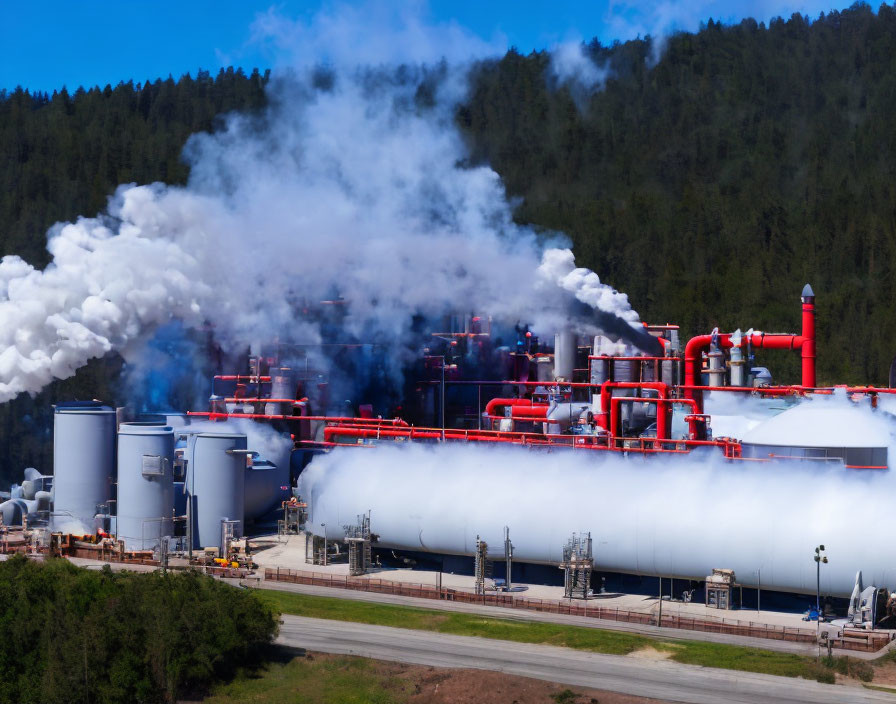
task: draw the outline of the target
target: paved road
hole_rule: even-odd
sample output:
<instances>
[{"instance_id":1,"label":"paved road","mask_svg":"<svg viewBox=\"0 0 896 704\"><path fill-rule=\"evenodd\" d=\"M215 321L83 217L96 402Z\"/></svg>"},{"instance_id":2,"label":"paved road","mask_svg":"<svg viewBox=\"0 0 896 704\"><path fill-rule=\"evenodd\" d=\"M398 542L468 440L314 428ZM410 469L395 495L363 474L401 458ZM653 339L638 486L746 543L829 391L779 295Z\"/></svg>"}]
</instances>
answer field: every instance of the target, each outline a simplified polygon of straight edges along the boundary
<instances>
[{"instance_id":1,"label":"paved road","mask_svg":"<svg viewBox=\"0 0 896 704\"><path fill-rule=\"evenodd\" d=\"M634 633L667 640L693 640L753 647L797 654L815 656L818 648L813 644L799 643L678 629L560 614L555 614L518 609L453 602L325 587L272 581L260 581L258 586L262 588L369 602L410 606L428 609L469 613L508 620L547 622ZM845 654L862 659L871 659L880 655L852 651Z\"/></svg>"},{"instance_id":2,"label":"paved road","mask_svg":"<svg viewBox=\"0 0 896 704\"><path fill-rule=\"evenodd\" d=\"M846 704L896 701L893 695L861 688L821 684L806 680L730 671L628 657L597 654L550 646L527 644L284 615L278 640L281 644L316 651L441 667L459 667L490 670L566 684L692 704L748 704L772 702L787 704Z\"/></svg>"}]
</instances>

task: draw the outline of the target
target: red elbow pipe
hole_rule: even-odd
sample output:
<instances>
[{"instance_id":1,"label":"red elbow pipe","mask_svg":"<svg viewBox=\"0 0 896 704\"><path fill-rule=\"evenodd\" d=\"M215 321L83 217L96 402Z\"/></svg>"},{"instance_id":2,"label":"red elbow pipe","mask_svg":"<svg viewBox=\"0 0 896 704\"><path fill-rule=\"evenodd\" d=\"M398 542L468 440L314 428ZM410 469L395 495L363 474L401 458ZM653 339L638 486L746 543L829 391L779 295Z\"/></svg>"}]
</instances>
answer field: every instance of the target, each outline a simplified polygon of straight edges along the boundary
<instances>
[{"instance_id":1,"label":"red elbow pipe","mask_svg":"<svg viewBox=\"0 0 896 704\"><path fill-rule=\"evenodd\" d=\"M811 287L808 283L801 293L802 313L802 335L754 333L748 340L755 348L800 350L802 362L801 369L801 383L804 388L816 388L816 341L815 318L815 296ZM700 335L689 340L685 349L685 386L698 386L702 362L702 353L711 345L712 335ZM726 349L732 347L729 334L718 335L718 347ZM693 390L687 390L686 395L691 398L698 396Z\"/></svg>"},{"instance_id":2,"label":"red elbow pipe","mask_svg":"<svg viewBox=\"0 0 896 704\"><path fill-rule=\"evenodd\" d=\"M525 398L494 398L487 403L485 409L488 416L502 415L496 411L499 407L511 406L515 415L521 413L521 409L532 408L544 408L546 413L547 404L535 404L531 399ZM540 417L544 417L543 413Z\"/></svg>"}]
</instances>

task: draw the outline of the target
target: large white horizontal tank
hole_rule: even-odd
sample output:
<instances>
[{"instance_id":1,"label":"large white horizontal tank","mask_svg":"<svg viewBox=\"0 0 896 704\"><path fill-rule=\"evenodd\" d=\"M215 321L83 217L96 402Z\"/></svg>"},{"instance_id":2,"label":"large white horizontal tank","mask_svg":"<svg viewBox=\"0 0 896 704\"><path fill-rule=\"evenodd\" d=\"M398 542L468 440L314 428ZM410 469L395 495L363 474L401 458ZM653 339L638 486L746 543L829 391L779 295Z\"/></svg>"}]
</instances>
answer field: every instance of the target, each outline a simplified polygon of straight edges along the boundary
<instances>
[{"instance_id":1,"label":"large white horizontal tank","mask_svg":"<svg viewBox=\"0 0 896 704\"><path fill-rule=\"evenodd\" d=\"M173 482L174 434L171 427L150 422L121 423L118 436L117 537L124 541L126 550L155 550L163 538L173 534Z\"/></svg>"},{"instance_id":2,"label":"large white horizontal tank","mask_svg":"<svg viewBox=\"0 0 896 704\"><path fill-rule=\"evenodd\" d=\"M239 522L234 533L237 538L243 535L245 477L248 455L246 435L237 433L203 432L189 435L186 454L188 459L186 483L192 502L190 507L192 528L193 548L220 547L221 537L221 521L225 519Z\"/></svg>"},{"instance_id":3,"label":"large white horizontal tank","mask_svg":"<svg viewBox=\"0 0 896 704\"><path fill-rule=\"evenodd\" d=\"M315 534L341 538L343 526L370 510L372 529L384 547L450 554L474 554L477 534L490 544L502 545L504 526L509 526L517 561L558 564L564 544L573 532L591 531L597 570L703 580L714 568L733 568L741 584L793 592L814 593L816 586L815 546L825 545L830 562L821 569L821 587L825 594L849 596L859 569L870 584L896 588L896 548L891 537L896 479L888 472L857 472L815 463L784 463L728 462L715 450L698 451L686 457L622 457L616 453L568 451L543 452L513 448L451 445L432 448L417 444L364 451L344 449L316 457L300 477L299 491L310 507L310 526Z\"/></svg>"},{"instance_id":4,"label":"large white horizontal tank","mask_svg":"<svg viewBox=\"0 0 896 704\"><path fill-rule=\"evenodd\" d=\"M53 523L56 530L73 533L94 532L97 505L108 503L112 497L116 423L116 414L114 409L97 402L73 402L56 405L54 416L54 469L53 492L54 496Z\"/></svg>"}]
</instances>

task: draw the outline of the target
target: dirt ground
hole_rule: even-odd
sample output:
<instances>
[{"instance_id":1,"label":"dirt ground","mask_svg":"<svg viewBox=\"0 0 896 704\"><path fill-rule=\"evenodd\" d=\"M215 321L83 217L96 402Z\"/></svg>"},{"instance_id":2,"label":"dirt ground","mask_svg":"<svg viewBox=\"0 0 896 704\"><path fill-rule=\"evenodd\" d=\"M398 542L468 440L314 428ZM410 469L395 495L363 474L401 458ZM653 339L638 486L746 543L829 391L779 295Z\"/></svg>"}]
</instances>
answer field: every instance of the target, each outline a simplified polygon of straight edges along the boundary
<instances>
[{"instance_id":1,"label":"dirt ground","mask_svg":"<svg viewBox=\"0 0 896 704\"><path fill-rule=\"evenodd\" d=\"M875 669L873 684L891 687L896 687L896 662L891 661L877 666Z\"/></svg>"},{"instance_id":2,"label":"dirt ground","mask_svg":"<svg viewBox=\"0 0 896 704\"><path fill-rule=\"evenodd\" d=\"M372 661L375 673L385 678L396 678L410 682L414 692L408 701L412 704L481 704L486 701L492 704L607 704L666 704L660 700L626 695L586 688L561 685L534 679L488 671L431 667L378 661ZM315 653L313 657L318 660L339 657Z\"/></svg>"}]
</instances>

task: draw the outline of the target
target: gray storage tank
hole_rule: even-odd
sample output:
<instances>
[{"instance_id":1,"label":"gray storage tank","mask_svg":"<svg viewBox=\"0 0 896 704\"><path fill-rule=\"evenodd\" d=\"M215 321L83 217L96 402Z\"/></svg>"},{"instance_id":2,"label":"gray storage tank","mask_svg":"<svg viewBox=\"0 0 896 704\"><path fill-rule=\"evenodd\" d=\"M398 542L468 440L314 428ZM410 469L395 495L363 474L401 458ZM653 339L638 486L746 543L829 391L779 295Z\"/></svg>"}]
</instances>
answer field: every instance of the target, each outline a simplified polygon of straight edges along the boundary
<instances>
[{"instance_id":1,"label":"gray storage tank","mask_svg":"<svg viewBox=\"0 0 896 704\"><path fill-rule=\"evenodd\" d=\"M221 521L225 519L239 521L234 534L237 538L243 534L245 477L249 452L247 448L246 434L204 432L189 436L186 455L188 459L186 482L190 505L192 540L193 548L220 547Z\"/></svg>"},{"instance_id":2,"label":"gray storage tank","mask_svg":"<svg viewBox=\"0 0 896 704\"><path fill-rule=\"evenodd\" d=\"M53 518L54 530L70 533L94 533L97 506L108 502L111 498L114 469L116 418L115 410L98 402L72 402L56 405L54 415L54 470L53 489L54 499Z\"/></svg>"},{"instance_id":3,"label":"gray storage tank","mask_svg":"<svg viewBox=\"0 0 896 704\"><path fill-rule=\"evenodd\" d=\"M251 465L246 467L245 478L245 520L252 521L260 518L289 498L289 477L288 466L282 468L268 459L254 459Z\"/></svg>"},{"instance_id":4,"label":"gray storage tank","mask_svg":"<svg viewBox=\"0 0 896 704\"><path fill-rule=\"evenodd\" d=\"M173 534L173 522L174 488L173 481L174 435L172 427L152 422L137 422L120 424L118 438L118 466L117 537L124 542L126 550L149 550L158 548L162 538Z\"/></svg>"}]
</instances>

